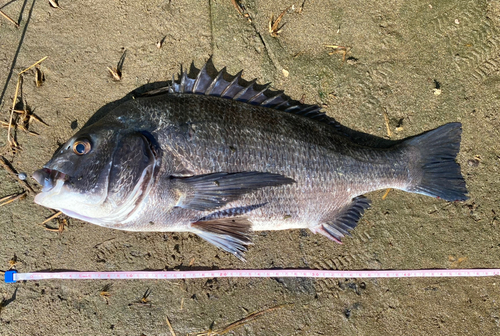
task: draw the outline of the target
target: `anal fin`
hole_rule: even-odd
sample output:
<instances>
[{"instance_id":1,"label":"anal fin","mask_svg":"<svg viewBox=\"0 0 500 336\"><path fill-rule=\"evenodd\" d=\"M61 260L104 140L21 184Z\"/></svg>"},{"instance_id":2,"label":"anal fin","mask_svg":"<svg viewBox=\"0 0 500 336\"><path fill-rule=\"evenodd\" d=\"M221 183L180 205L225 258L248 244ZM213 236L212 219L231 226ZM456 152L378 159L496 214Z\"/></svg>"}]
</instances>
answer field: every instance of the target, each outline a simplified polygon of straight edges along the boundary
<instances>
[{"instance_id":1,"label":"anal fin","mask_svg":"<svg viewBox=\"0 0 500 336\"><path fill-rule=\"evenodd\" d=\"M316 232L322 234L332 240L341 243L341 239L345 236L350 236L350 231L356 227L365 210L370 207L370 200L363 196L358 196L336 213L334 217L330 218L317 229Z\"/></svg>"},{"instance_id":2,"label":"anal fin","mask_svg":"<svg viewBox=\"0 0 500 336\"><path fill-rule=\"evenodd\" d=\"M251 243L250 235L252 224L249 220L243 217L234 217L232 218L222 218L210 220L202 220L192 223L191 225L194 230L192 231L202 238L216 246L234 255L241 260L245 262L244 254Z\"/></svg>"}]
</instances>

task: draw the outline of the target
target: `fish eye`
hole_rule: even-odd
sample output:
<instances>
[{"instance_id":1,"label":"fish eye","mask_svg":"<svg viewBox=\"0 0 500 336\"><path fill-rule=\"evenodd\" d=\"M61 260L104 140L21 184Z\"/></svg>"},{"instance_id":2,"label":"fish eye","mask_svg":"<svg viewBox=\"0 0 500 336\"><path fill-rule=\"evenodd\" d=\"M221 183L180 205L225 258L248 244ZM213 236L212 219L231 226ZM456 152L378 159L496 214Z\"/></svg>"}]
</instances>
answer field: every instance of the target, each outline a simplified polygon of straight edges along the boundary
<instances>
[{"instance_id":1,"label":"fish eye","mask_svg":"<svg viewBox=\"0 0 500 336\"><path fill-rule=\"evenodd\" d=\"M81 139L83 140L79 140L75 141L72 148L73 148L73 152L78 155L84 155L90 152L91 148L91 146L90 141L86 139Z\"/></svg>"}]
</instances>

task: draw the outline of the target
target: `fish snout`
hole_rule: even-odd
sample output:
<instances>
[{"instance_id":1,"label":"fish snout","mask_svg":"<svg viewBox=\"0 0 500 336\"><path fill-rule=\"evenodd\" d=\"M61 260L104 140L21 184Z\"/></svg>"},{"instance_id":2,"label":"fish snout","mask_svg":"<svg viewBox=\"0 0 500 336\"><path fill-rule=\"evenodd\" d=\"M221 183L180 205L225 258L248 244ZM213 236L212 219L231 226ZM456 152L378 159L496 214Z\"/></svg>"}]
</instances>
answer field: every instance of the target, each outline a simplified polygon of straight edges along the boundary
<instances>
[{"instance_id":1,"label":"fish snout","mask_svg":"<svg viewBox=\"0 0 500 336\"><path fill-rule=\"evenodd\" d=\"M64 179L66 175L66 174L60 172L56 170L52 170L47 168L43 168L38 170L33 173L33 177L42 187L42 192L46 192L51 190L55 186L58 179Z\"/></svg>"}]
</instances>

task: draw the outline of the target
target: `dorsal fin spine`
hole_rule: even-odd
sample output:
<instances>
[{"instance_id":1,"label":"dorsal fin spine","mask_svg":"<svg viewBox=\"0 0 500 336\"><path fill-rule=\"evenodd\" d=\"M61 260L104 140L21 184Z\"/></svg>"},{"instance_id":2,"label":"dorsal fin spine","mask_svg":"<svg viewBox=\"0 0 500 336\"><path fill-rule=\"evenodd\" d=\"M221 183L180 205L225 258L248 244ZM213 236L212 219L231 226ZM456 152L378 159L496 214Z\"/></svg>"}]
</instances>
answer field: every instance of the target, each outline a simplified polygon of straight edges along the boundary
<instances>
[{"instance_id":1,"label":"dorsal fin spine","mask_svg":"<svg viewBox=\"0 0 500 336\"><path fill-rule=\"evenodd\" d=\"M222 76L225 71L226 68L225 67L220 71L219 71L217 75L213 80L207 89L205 93L205 95L211 95L212 92L215 87L215 86L219 80Z\"/></svg>"},{"instance_id":2,"label":"dorsal fin spine","mask_svg":"<svg viewBox=\"0 0 500 336\"><path fill-rule=\"evenodd\" d=\"M270 85L271 84L266 84L264 88L252 97L246 102L251 103L253 103L261 95L265 97L264 93L269 89Z\"/></svg>"},{"instance_id":3,"label":"dorsal fin spine","mask_svg":"<svg viewBox=\"0 0 500 336\"><path fill-rule=\"evenodd\" d=\"M233 79L226 88L222 91L221 96L221 97L225 97L225 96L231 89L237 85L239 80L240 80L241 76L241 75L243 71L241 70ZM229 99L229 96L228 97Z\"/></svg>"},{"instance_id":4,"label":"dorsal fin spine","mask_svg":"<svg viewBox=\"0 0 500 336\"><path fill-rule=\"evenodd\" d=\"M181 71L180 81L176 82L173 75L172 83L163 90L152 90L151 95L161 94L166 92L171 93L194 94L200 94L241 101L241 102L265 107L283 111L321 122L329 125L338 126L336 121L320 111L321 107L314 105L307 105L292 99L287 96L281 91L273 91L269 89L270 85L266 84L263 89L257 89L256 81L255 79L249 82L243 81L247 84L242 85L240 82L242 71L241 71L229 81L224 79L226 72L226 67L217 72L213 78L207 70L207 65L210 61L203 65L195 77L189 77L186 71ZM208 66L213 69L212 65Z\"/></svg>"},{"instance_id":5,"label":"dorsal fin spine","mask_svg":"<svg viewBox=\"0 0 500 336\"><path fill-rule=\"evenodd\" d=\"M281 91L275 95L267 99L260 104L263 106L273 106L271 105L270 105L272 101L276 100L274 99L278 99L285 94Z\"/></svg>"},{"instance_id":6,"label":"dorsal fin spine","mask_svg":"<svg viewBox=\"0 0 500 336\"><path fill-rule=\"evenodd\" d=\"M245 87L236 94L233 98L233 99L237 100L241 97L249 90L253 87L256 81L256 79L254 79ZM244 101L246 101L245 99Z\"/></svg>"},{"instance_id":7,"label":"dorsal fin spine","mask_svg":"<svg viewBox=\"0 0 500 336\"><path fill-rule=\"evenodd\" d=\"M185 93L185 89L187 76L187 73L184 71L182 74L181 78L180 89L180 93Z\"/></svg>"},{"instance_id":8,"label":"dorsal fin spine","mask_svg":"<svg viewBox=\"0 0 500 336\"><path fill-rule=\"evenodd\" d=\"M201 77L205 74L206 70L206 64L204 64L202 68L200 70L197 76L193 86L193 91L194 93L198 93L198 87L201 81Z\"/></svg>"}]
</instances>

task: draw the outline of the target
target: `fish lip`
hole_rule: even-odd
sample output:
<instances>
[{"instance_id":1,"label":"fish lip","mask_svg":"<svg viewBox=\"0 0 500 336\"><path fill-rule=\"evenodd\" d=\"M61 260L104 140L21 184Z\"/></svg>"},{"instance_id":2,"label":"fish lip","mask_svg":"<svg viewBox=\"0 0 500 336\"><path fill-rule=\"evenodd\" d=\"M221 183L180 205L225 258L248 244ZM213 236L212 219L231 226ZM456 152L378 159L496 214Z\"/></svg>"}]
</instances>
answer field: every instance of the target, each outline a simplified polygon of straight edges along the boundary
<instances>
[{"instance_id":1,"label":"fish lip","mask_svg":"<svg viewBox=\"0 0 500 336\"><path fill-rule=\"evenodd\" d=\"M68 175L58 170L54 169L47 168L45 167L34 172L33 177L42 187L42 192L47 192L53 189L56 184L58 180L67 181Z\"/></svg>"}]
</instances>

